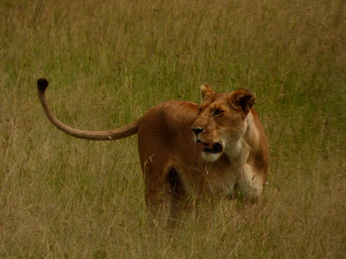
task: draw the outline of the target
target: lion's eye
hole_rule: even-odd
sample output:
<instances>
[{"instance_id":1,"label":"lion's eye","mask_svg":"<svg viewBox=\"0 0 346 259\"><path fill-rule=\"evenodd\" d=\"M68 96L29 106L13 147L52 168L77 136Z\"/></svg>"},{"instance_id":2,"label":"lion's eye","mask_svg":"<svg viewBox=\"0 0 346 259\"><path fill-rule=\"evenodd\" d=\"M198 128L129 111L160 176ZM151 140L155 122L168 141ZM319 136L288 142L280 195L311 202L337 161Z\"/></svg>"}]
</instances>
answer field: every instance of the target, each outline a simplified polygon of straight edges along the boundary
<instances>
[{"instance_id":1,"label":"lion's eye","mask_svg":"<svg viewBox=\"0 0 346 259\"><path fill-rule=\"evenodd\" d=\"M213 113L214 116L220 116L224 114L224 110L219 109L215 109Z\"/></svg>"}]
</instances>

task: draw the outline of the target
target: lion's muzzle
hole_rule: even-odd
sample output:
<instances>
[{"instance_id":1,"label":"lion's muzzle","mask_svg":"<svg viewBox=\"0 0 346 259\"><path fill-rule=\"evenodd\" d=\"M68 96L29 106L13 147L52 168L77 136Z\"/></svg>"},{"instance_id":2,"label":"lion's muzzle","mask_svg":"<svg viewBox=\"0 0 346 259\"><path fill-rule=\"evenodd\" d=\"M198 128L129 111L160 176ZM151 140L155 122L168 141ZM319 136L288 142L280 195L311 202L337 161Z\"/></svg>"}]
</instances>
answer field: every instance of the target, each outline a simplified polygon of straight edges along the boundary
<instances>
[{"instance_id":1,"label":"lion's muzzle","mask_svg":"<svg viewBox=\"0 0 346 259\"><path fill-rule=\"evenodd\" d=\"M203 147L203 152L211 153L214 154L218 154L223 152L224 147L222 142L221 141L210 143L205 142L201 139L199 138L199 134L203 132L204 130L204 128L200 127L193 127L191 128L195 135L195 139L196 143L202 143Z\"/></svg>"}]
</instances>

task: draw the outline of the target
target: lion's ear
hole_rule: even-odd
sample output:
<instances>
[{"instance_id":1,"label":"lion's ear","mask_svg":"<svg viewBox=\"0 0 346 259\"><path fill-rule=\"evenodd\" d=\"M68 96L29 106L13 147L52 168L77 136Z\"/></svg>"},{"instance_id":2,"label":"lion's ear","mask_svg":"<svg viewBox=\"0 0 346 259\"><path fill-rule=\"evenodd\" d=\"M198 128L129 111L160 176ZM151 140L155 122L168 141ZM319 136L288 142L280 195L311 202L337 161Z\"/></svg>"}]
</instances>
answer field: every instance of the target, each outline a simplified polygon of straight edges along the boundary
<instances>
[{"instance_id":1,"label":"lion's ear","mask_svg":"<svg viewBox=\"0 0 346 259\"><path fill-rule=\"evenodd\" d=\"M233 108L237 110L241 110L246 114L250 111L251 107L255 104L256 100L256 96L253 92L249 90L244 88L239 88L241 89L236 90L230 94L229 99L228 97L229 102Z\"/></svg>"},{"instance_id":2,"label":"lion's ear","mask_svg":"<svg viewBox=\"0 0 346 259\"><path fill-rule=\"evenodd\" d=\"M201 93L204 100L208 98L210 95L215 94L215 93L208 84L203 84L205 85L201 85L200 90L201 88Z\"/></svg>"}]
</instances>

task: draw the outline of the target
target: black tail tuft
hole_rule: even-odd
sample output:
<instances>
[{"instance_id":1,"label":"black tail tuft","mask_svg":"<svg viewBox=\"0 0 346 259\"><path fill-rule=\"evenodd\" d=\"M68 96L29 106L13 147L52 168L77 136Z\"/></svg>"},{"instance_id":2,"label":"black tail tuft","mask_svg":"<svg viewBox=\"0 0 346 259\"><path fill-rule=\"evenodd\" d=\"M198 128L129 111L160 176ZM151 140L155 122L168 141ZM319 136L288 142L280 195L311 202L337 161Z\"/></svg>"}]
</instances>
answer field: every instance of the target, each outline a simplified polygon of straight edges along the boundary
<instances>
[{"instance_id":1,"label":"black tail tuft","mask_svg":"<svg viewBox=\"0 0 346 259\"><path fill-rule=\"evenodd\" d=\"M45 91L48 86L48 80L44 78L41 78L37 80L37 86L39 91L43 93L44 91L45 93Z\"/></svg>"}]
</instances>

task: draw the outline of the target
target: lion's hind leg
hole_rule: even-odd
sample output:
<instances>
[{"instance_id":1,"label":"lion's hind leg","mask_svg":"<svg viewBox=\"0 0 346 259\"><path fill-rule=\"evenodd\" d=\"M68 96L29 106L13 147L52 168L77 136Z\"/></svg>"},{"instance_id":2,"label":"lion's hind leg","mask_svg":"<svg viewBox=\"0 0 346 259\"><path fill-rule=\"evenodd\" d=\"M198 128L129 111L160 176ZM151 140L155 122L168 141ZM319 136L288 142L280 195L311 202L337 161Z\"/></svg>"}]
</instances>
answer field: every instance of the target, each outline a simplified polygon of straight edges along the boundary
<instances>
[{"instance_id":1,"label":"lion's hind leg","mask_svg":"<svg viewBox=\"0 0 346 259\"><path fill-rule=\"evenodd\" d=\"M156 178L152 177L146 180L146 201L148 209L151 219L155 225L165 226L168 225L172 226L182 220L188 209L191 205L191 201L189 201L184 185L179 174L178 170L174 168L167 168L163 174L159 174L161 177ZM151 171L151 176L156 174Z\"/></svg>"},{"instance_id":2,"label":"lion's hind leg","mask_svg":"<svg viewBox=\"0 0 346 259\"><path fill-rule=\"evenodd\" d=\"M171 201L169 220L169 225L174 225L184 220L187 215L194 209L194 202L188 194L178 170L174 168L169 170L167 177L167 181L168 191L170 195Z\"/></svg>"},{"instance_id":3,"label":"lion's hind leg","mask_svg":"<svg viewBox=\"0 0 346 259\"><path fill-rule=\"evenodd\" d=\"M146 184L145 199L148 212L149 219L151 224L155 225L162 226L166 225L166 223L169 217L171 204L171 199L172 201L171 195L168 190L166 185L163 181L159 180L150 180L146 179Z\"/></svg>"}]
</instances>

